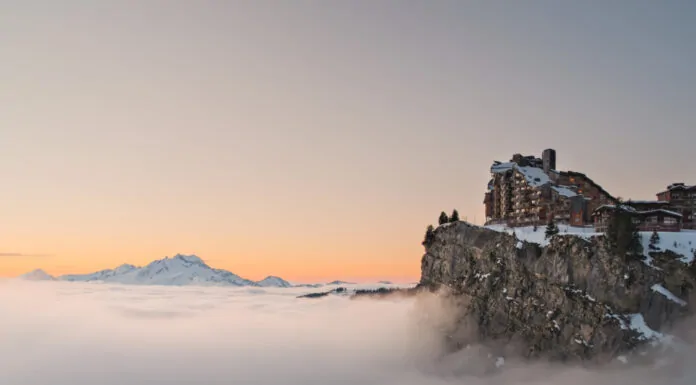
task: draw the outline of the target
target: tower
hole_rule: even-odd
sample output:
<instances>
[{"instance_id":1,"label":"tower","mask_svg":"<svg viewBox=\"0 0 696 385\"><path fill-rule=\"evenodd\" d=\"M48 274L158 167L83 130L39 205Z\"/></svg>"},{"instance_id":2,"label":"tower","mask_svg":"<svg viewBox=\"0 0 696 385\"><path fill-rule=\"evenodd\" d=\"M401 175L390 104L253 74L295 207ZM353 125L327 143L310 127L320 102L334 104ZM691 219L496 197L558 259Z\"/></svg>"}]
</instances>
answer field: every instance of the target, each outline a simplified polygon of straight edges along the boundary
<instances>
[{"instance_id":1,"label":"tower","mask_svg":"<svg viewBox=\"0 0 696 385\"><path fill-rule=\"evenodd\" d=\"M556 168L556 153L554 149L545 149L542 153L542 155L543 169L546 174L548 174L550 170L555 170Z\"/></svg>"}]
</instances>

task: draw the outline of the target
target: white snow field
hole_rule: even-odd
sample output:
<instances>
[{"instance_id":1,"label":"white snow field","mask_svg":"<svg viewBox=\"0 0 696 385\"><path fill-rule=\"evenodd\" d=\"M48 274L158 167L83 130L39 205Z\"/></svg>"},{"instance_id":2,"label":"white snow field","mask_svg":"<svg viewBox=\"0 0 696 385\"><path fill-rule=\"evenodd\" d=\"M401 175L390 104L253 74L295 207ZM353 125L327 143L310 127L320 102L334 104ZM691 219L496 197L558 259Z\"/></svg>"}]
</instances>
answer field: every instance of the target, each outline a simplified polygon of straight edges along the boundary
<instances>
[{"instance_id":1,"label":"white snow field","mask_svg":"<svg viewBox=\"0 0 696 385\"><path fill-rule=\"evenodd\" d=\"M558 366L524 364L512 357L479 357L475 345L454 354L445 354L436 330L452 321L452 313L434 297L380 300L352 300L345 296L329 296L317 299L297 299L297 295L322 290L303 287L286 288L182 286L159 286L0 279L0 385L220 385L224 384L263 385L421 385L510 385L515 384L560 385L661 385L696 384L696 375L690 361L694 355L690 345L681 348L685 362L677 361L666 370L654 367L633 367L634 357L621 357L615 361L615 370L595 372ZM487 366L500 369L497 374L482 376L482 369ZM643 327L636 318L636 328ZM359 288L376 286L355 285Z\"/></svg>"}]
</instances>

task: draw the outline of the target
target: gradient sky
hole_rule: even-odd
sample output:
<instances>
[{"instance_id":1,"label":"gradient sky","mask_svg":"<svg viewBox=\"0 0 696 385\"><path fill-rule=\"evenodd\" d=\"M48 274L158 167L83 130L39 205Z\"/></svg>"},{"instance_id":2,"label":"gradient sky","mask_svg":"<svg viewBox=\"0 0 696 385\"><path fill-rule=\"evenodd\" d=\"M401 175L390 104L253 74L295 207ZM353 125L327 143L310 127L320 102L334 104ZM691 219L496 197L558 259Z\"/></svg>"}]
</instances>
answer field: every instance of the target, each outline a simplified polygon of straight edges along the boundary
<instances>
[{"instance_id":1,"label":"gradient sky","mask_svg":"<svg viewBox=\"0 0 696 385\"><path fill-rule=\"evenodd\" d=\"M696 182L696 1L369 1L128 1L0 1L0 275L16 275L40 266L52 274L89 272L126 263L141 264L175 253L195 253L213 265L255 280L272 273L296 281L393 279L415 281L420 274L421 242L426 226L437 221L439 211L457 208L463 217L482 223L483 195L492 159L507 161L514 152L539 155L544 148L556 148L559 168L584 172L617 196L648 199L672 181Z\"/></svg>"}]
</instances>

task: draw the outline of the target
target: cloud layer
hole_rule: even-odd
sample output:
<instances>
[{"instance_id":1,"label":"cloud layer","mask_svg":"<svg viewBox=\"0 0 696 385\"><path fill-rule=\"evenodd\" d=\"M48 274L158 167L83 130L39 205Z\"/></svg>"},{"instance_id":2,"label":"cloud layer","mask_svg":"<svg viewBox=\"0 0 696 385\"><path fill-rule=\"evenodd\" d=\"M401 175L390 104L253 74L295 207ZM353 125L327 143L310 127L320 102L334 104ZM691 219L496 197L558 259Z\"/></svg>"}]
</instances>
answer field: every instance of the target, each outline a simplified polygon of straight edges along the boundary
<instances>
[{"instance_id":1,"label":"cloud layer","mask_svg":"<svg viewBox=\"0 0 696 385\"><path fill-rule=\"evenodd\" d=\"M692 384L695 377L688 373L669 372L687 378L666 380L665 371L636 369L597 373L557 367L525 366L508 359L502 373L491 377L479 377L481 365L475 348L444 356L437 329L451 321L447 308L433 298L406 299L389 301L357 300L335 297L312 300L294 298L305 289L153 287L45 282L0 281L0 383L16 385L69 385L90 384L113 385L232 384L335 385L498 384L553 384L584 385L589 381L595 384Z\"/></svg>"},{"instance_id":2,"label":"cloud layer","mask_svg":"<svg viewBox=\"0 0 696 385\"><path fill-rule=\"evenodd\" d=\"M0 252L0 257L47 257L51 255L45 254L30 254L11 252Z\"/></svg>"}]
</instances>

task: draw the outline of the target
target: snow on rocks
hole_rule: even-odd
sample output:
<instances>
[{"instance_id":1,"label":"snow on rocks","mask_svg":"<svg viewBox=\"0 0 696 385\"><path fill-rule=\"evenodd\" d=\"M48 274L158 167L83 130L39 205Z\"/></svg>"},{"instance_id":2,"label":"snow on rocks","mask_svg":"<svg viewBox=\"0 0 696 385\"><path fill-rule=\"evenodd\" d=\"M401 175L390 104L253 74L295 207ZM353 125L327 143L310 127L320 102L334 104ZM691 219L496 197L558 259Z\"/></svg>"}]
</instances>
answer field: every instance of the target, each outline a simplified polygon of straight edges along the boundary
<instances>
[{"instance_id":1,"label":"snow on rocks","mask_svg":"<svg viewBox=\"0 0 696 385\"><path fill-rule=\"evenodd\" d=\"M656 284L651 287L651 289L655 292L660 293L668 299L680 305L681 306L686 306L687 304L685 301L679 298L660 284Z\"/></svg>"}]
</instances>

